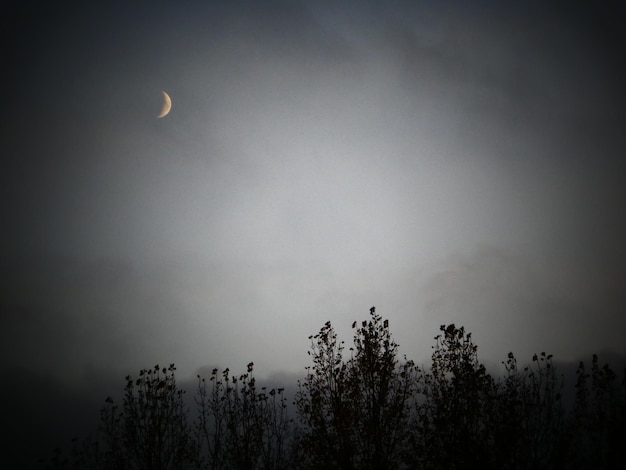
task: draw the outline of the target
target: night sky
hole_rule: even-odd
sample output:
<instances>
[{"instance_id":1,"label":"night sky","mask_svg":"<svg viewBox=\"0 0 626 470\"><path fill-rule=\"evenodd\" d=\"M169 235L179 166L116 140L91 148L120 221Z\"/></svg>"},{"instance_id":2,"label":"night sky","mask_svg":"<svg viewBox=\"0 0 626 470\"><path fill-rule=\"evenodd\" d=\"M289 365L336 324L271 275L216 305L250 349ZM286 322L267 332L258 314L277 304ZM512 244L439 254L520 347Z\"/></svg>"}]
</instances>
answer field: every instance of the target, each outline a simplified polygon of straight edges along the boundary
<instances>
[{"instance_id":1,"label":"night sky","mask_svg":"<svg viewBox=\"0 0 626 470\"><path fill-rule=\"evenodd\" d=\"M401 352L419 363L427 361L440 324L455 323L472 332L483 361L497 366L511 350L523 361L544 350L567 362L595 353L626 355L626 110L624 12L617 2L546 2L292 1L209 2L2 2L0 32L2 103L0 107L1 202L0 333L2 388L13 390L10 400L36 401L36 389L63 402L79 403L88 393L98 405L113 391L122 390L124 375L155 364L176 363L181 379L191 379L200 368L217 366L240 370L253 359L258 377L300 377L308 363L308 339L329 319L349 342L351 321L366 319L371 305L388 321ZM41 405L41 427L54 428L54 412ZM164 90L173 99L171 112L159 120Z\"/></svg>"}]
</instances>

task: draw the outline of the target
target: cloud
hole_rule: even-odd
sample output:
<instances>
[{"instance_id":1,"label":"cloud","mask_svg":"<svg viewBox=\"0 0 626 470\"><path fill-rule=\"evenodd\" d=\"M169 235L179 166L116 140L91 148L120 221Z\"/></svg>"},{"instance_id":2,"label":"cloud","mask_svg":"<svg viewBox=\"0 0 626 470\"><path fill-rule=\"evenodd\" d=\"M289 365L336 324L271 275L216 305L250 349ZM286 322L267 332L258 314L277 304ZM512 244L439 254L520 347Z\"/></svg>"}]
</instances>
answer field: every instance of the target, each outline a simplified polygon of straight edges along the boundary
<instances>
[{"instance_id":1,"label":"cloud","mask_svg":"<svg viewBox=\"0 0 626 470\"><path fill-rule=\"evenodd\" d=\"M540 350L548 350L561 360L570 360L599 351L613 351L619 354L625 354L619 332L625 325L621 311L626 299L619 289L624 277L623 269L612 270L602 263L579 265L568 259L557 259L530 253L515 253L492 247L484 247L470 255L454 257L444 264L449 267L429 278L420 290L430 317L438 318L442 323L456 323L475 333L478 343L483 345L483 355L491 360L505 356L508 351L525 356Z\"/></svg>"}]
</instances>

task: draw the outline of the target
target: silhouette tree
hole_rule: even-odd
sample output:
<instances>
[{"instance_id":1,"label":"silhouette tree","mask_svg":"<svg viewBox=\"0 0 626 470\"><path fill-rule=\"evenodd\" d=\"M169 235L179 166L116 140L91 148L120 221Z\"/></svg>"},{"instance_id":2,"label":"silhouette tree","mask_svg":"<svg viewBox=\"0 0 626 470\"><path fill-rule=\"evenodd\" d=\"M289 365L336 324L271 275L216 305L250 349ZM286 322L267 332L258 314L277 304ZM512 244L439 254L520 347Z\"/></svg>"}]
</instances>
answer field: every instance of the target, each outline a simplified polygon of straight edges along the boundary
<instances>
[{"instance_id":1,"label":"silhouette tree","mask_svg":"<svg viewBox=\"0 0 626 470\"><path fill-rule=\"evenodd\" d=\"M383 321L372 306L369 321L363 321L361 327L356 330L350 360L343 359L344 342L338 342L337 335L329 321L312 337L311 354L314 366L305 368L308 372L304 381L300 382L295 402L301 425L299 443L307 460L302 465L313 467L381 469L398 467L407 437L406 430L416 383L415 365L405 359L401 365L397 358L398 346L391 337L388 320Z\"/></svg>"},{"instance_id":2,"label":"silhouette tree","mask_svg":"<svg viewBox=\"0 0 626 470\"><path fill-rule=\"evenodd\" d=\"M415 451L408 459L413 465L425 468L469 468L475 465L485 468L491 466L490 448L493 442L493 436L491 432L490 410L495 394L495 388L493 380L477 357L477 346L472 342L470 333L466 334L463 327L458 328L453 324L440 326L441 334L436 336L430 372L423 371L420 377L420 392L422 397L417 406L412 432L412 440Z\"/></svg>"},{"instance_id":3,"label":"silhouette tree","mask_svg":"<svg viewBox=\"0 0 626 470\"><path fill-rule=\"evenodd\" d=\"M598 357L595 353L592 357L591 374L586 371L585 364L581 361L577 370L576 395L570 426L571 430L569 456L570 468L619 468L622 463L623 445L626 440L626 377L626 371L620 388L616 374L607 364L600 366Z\"/></svg>"},{"instance_id":4,"label":"silhouette tree","mask_svg":"<svg viewBox=\"0 0 626 470\"><path fill-rule=\"evenodd\" d=\"M520 387L530 405L524 418L529 424L529 434L532 438L529 449L530 460L534 468L552 468L563 459L562 449L564 434L564 412L562 404L562 397L563 379L559 380L553 362L553 355L544 352L533 356L531 365L525 368L526 380Z\"/></svg>"},{"instance_id":5,"label":"silhouette tree","mask_svg":"<svg viewBox=\"0 0 626 470\"><path fill-rule=\"evenodd\" d=\"M213 370L210 379L211 384L209 390L205 379L198 375L198 393L195 399L198 409L198 417L195 427L197 461L200 468L220 469L225 468L247 469L262 468L274 469L289 468L289 447L292 431L292 421L288 416L284 388L273 388L268 392L265 386L257 390L256 381L253 375L253 362L247 365L247 372L238 376L230 376L229 368L219 374L217 369Z\"/></svg>"},{"instance_id":6,"label":"silhouette tree","mask_svg":"<svg viewBox=\"0 0 626 470\"><path fill-rule=\"evenodd\" d=\"M509 352L507 360L504 364L506 375L503 381L498 384L498 398L494 406L495 422L494 443L493 450L495 461L504 468L530 468L531 460L529 450L531 446L533 430L527 418L532 410L532 402L529 398L529 389L526 379L527 366L523 374L518 369L517 360L512 352Z\"/></svg>"},{"instance_id":7,"label":"silhouette tree","mask_svg":"<svg viewBox=\"0 0 626 470\"><path fill-rule=\"evenodd\" d=\"M563 378L557 376L552 355L544 353L533 355L532 363L519 370L515 356L510 352L504 365L507 374L504 380L498 383L497 401L493 406L494 445L492 452L498 467L517 468L558 468L560 462L564 462L565 455L564 412L562 401Z\"/></svg>"},{"instance_id":8,"label":"silhouette tree","mask_svg":"<svg viewBox=\"0 0 626 470\"><path fill-rule=\"evenodd\" d=\"M354 334L348 356L330 321L310 337L312 362L294 397L298 423L290 419L284 389L259 387L254 376L254 364L250 361L245 372L237 376L215 368L208 379L197 376L196 421L188 425L184 393L176 384L174 365L141 370L137 379L127 375L121 405L108 397L101 411L101 423L95 439L73 440L70 458L56 448L45 468L103 469L293 469L326 468L334 469L447 468L549 469L564 468L620 468L623 444L626 440L626 370L622 381L608 365L601 366L595 354L589 371L582 361L578 368L572 410L566 414L562 398L563 378L556 373L552 355L544 353L534 355L529 365L519 368L512 351L504 363L505 377L495 381L478 359L477 347L463 327L442 324L436 337L429 369L416 367L412 361L398 358L399 345L392 339L387 318L383 320L372 306L368 320L352 323Z\"/></svg>"},{"instance_id":9,"label":"silhouette tree","mask_svg":"<svg viewBox=\"0 0 626 470\"><path fill-rule=\"evenodd\" d=\"M97 447L95 456L103 468L159 470L189 468L193 465L192 450L186 411L183 400L184 391L177 388L174 371L176 367L172 364L167 368L160 368L157 364L154 368L141 370L136 381L128 375L121 409L109 396L101 413L101 439L102 447Z\"/></svg>"}]
</instances>

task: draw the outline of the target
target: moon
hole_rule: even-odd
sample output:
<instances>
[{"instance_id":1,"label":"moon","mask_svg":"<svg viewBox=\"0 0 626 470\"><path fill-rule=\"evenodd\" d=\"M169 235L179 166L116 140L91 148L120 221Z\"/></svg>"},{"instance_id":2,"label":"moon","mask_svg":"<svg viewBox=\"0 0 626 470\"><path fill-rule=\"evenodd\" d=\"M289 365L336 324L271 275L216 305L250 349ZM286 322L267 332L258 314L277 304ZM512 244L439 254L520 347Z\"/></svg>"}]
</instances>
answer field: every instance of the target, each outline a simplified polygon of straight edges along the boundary
<instances>
[{"instance_id":1,"label":"moon","mask_svg":"<svg viewBox=\"0 0 626 470\"><path fill-rule=\"evenodd\" d=\"M172 106L172 102L170 96L164 91L162 91L164 100L162 108L160 114L156 117L158 118L162 118L166 116L170 111Z\"/></svg>"}]
</instances>

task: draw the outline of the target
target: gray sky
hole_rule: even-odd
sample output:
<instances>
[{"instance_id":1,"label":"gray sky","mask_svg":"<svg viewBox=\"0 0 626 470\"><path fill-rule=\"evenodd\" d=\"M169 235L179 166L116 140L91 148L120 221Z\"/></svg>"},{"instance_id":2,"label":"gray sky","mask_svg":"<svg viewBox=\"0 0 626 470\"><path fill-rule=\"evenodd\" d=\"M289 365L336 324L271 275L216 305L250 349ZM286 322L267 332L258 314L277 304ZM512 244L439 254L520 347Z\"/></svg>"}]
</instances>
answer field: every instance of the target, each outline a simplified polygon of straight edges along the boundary
<instances>
[{"instance_id":1,"label":"gray sky","mask_svg":"<svg viewBox=\"0 0 626 470\"><path fill-rule=\"evenodd\" d=\"M606 350L625 355L626 270L624 92L623 12L600 5L552 7L533 1L505 7L499 2L308 2L231 2L218 7L211 2L138 2L133 8L114 1L100 7L43 5L4 7L1 48L4 63L0 139L2 160L1 309L2 367L51 376L73 388L102 375L135 373L141 367L176 362L180 376L191 377L201 367L216 365L238 370L253 359L259 376L281 373L304 374L309 337L330 319L345 339L351 339L351 321L365 319L372 304L387 319L404 355L426 362L439 325L454 322L472 332L482 359L499 363L511 350L524 361L543 349L566 361ZM173 98L171 114L158 120L163 89Z\"/></svg>"}]
</instances>

